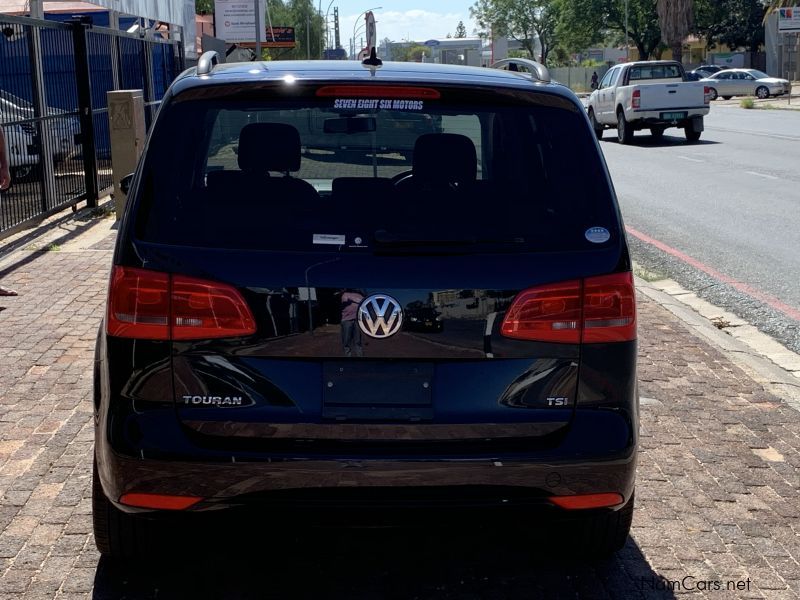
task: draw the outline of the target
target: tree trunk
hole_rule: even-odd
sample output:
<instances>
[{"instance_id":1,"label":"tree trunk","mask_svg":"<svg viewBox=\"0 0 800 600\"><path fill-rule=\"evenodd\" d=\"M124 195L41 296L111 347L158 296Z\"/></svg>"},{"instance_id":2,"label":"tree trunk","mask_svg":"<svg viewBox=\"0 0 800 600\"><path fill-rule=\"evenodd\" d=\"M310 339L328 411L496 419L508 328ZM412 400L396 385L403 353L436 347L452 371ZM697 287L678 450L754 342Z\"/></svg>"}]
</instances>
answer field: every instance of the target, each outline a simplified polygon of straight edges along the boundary
<instances>
[{"instance_id":1,"label":"tree trunk","mask_svg":"<svg viewBox=\"0 0 800 600\"><path fill-rule=\"evenodd\" d=\"M678 42L671 45L672 55L672 60L682 63L682 42Z\"/></svg>"},{"instance_id":2,"label":"tree trunk","mask_svg":"<svg viewBox=\"0 0 800 600\"><path fill-rule=\"evenodd\" d=\"M639 55L639 59L640 61L644 61L648 59L648 54L649 54L646 49L644 43L637 43L636 45Z\"/></svg>"}]
</instances>

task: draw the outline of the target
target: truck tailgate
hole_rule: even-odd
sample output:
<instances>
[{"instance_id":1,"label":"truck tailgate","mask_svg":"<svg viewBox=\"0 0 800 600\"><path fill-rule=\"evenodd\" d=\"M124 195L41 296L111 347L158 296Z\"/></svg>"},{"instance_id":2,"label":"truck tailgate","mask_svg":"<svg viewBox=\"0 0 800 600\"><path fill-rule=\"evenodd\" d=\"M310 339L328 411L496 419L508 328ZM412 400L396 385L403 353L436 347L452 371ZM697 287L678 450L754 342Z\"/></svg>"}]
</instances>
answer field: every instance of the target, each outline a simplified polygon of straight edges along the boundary
<instances>
[{"instance_id":1,"label":"truck tailgate","mask_svg":"<svg viewBox=\"0 0 800 600\"><path fill-rule=\"evenodd\" d=\"M697 82L676 82L674 83L660 83L637 85L636 89L640 90L641 97L640 110L645 111L659 111L679 109L704 108L704 84Z\"/></svg>"}]
</instances>

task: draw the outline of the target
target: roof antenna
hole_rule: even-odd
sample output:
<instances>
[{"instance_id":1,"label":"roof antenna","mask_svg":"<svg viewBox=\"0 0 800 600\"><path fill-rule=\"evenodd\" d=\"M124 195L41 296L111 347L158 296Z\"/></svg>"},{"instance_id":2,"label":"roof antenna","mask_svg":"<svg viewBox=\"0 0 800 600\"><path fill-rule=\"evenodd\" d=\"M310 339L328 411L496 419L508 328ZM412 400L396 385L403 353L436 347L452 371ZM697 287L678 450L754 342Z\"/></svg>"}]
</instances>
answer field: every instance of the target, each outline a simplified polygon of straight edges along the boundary
<instances>
[{"instance_id":1,"label":"roof antenna","mask_svg":"<svg viewBox=\"0 0 800 600\"><path fill-rule=\"evenodd\" d=\"M383 63L381 59L377 57L375 45L371 47L371 48L369 57L363 60L362 65L370 69L372 77L374 76L377 69L381 67Z\"/></svg>"}]
</instances>

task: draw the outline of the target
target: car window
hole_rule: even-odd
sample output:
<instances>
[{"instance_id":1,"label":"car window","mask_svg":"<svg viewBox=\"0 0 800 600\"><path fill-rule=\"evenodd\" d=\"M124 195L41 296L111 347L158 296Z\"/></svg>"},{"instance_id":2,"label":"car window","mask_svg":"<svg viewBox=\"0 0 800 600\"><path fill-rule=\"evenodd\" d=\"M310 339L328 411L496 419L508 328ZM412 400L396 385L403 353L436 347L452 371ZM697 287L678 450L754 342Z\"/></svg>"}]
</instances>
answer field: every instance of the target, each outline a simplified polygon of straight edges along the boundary
<instances>
[{"instance_id":1,"label":"car window","mask_svg":"<svg viewBox=\"0 0 800 600\"><path fill-rule=\"evenodd\" d=\"M376 232L389 231L389 236L458 239L479 251L527 251L586 248L586 228L597 226L616 232L616 213L602 162L582 112L573 103L555 96L528 94L529 102L521 96L492 98L482 91L470 101L470 90L451 91L448 101L321 98L312 93L285 99L264 100L264 93L223 99L181 101L164 107L154 129L142 173L136 233L144 241L205 247L340 251L335 243L316 242L318 234L339 239L378 240ZM299 145L292 143L286 131L297 132ZM245 138L252 131L263 132L255 140ZM369 251L357 246L343 251ZM470 169L470 154L477 159Z\"/></svg>"},{"instance_id":2,"label":"car window","mask_svg":"<svg viewBox=\"0 0 800 600\"><path fill-rule=\"evenodd\" d=\"M677 78L681 78L682 74L679 65L661 64L653 65L638 65L630 68L629 81L638 81L652 79Z\"/></svg>"},{"instance_id":3,"label":"car window","mask_svg":"<svg viewBox=\"0 0 800 600\"><path fill-rule=\"evenodd\" d=\"M732 75L731 73L723 72L718 72L714 77L715 79L722 80L727 80L732 79Z\"/></svg>"},{"instance_id":4,"label":"car window","mask_svg":"<svg viewBox=\"0 0 800 600\"><path fill-rule=\"evenodd\" d=\"M746 72L755 79L759 79L770 78L768 77L770 76L763 72L756 70L750 70Z\"/></svg>"},{"instance_id":5,"label":"car window","mask_svg":"<svg viewBox=\"0 0 800 600\"><path fill-rule=\"evenodd\" d=\"M610 84L611 79L612 75L615 75L616 68L607 72L605 75L602 79L599 87L602 88L608 87Z\"/></svg>"}]
</instances>

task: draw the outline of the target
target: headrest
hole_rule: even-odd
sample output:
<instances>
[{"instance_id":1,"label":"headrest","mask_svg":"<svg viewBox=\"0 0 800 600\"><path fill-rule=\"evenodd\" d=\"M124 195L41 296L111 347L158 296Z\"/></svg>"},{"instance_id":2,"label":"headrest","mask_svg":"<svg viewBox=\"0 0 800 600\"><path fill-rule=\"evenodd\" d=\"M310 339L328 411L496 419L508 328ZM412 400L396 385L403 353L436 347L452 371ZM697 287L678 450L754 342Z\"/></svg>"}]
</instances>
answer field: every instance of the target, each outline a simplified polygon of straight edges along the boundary
<instances>
[{"instance_id":1,"label":"headrest","mask_svg":"<svg viewBox=\"0 0 800 600\"><path fill-rule=\"evenodd\" d=\"M447 183L463 183L475 181L477 173L477 161L476 152L473 142L467 137L460 134L440 133L438 134L423 134L417 138L414 149L412 171L415 181Z\"/></svg>"},{"instance_id":2,"label":"headrest","mask_svg":"<svg viewBox=\"0 0 800 600\"><path fill-rule=\"evenodd\" d=\"M300 138L297 129L290 125L278 123L255 123L244 126L240 133L238 151L238 163L241 170L265 173L269 171L283 172L300 170L301 152Z\"/></svg>"}]
</instances>

